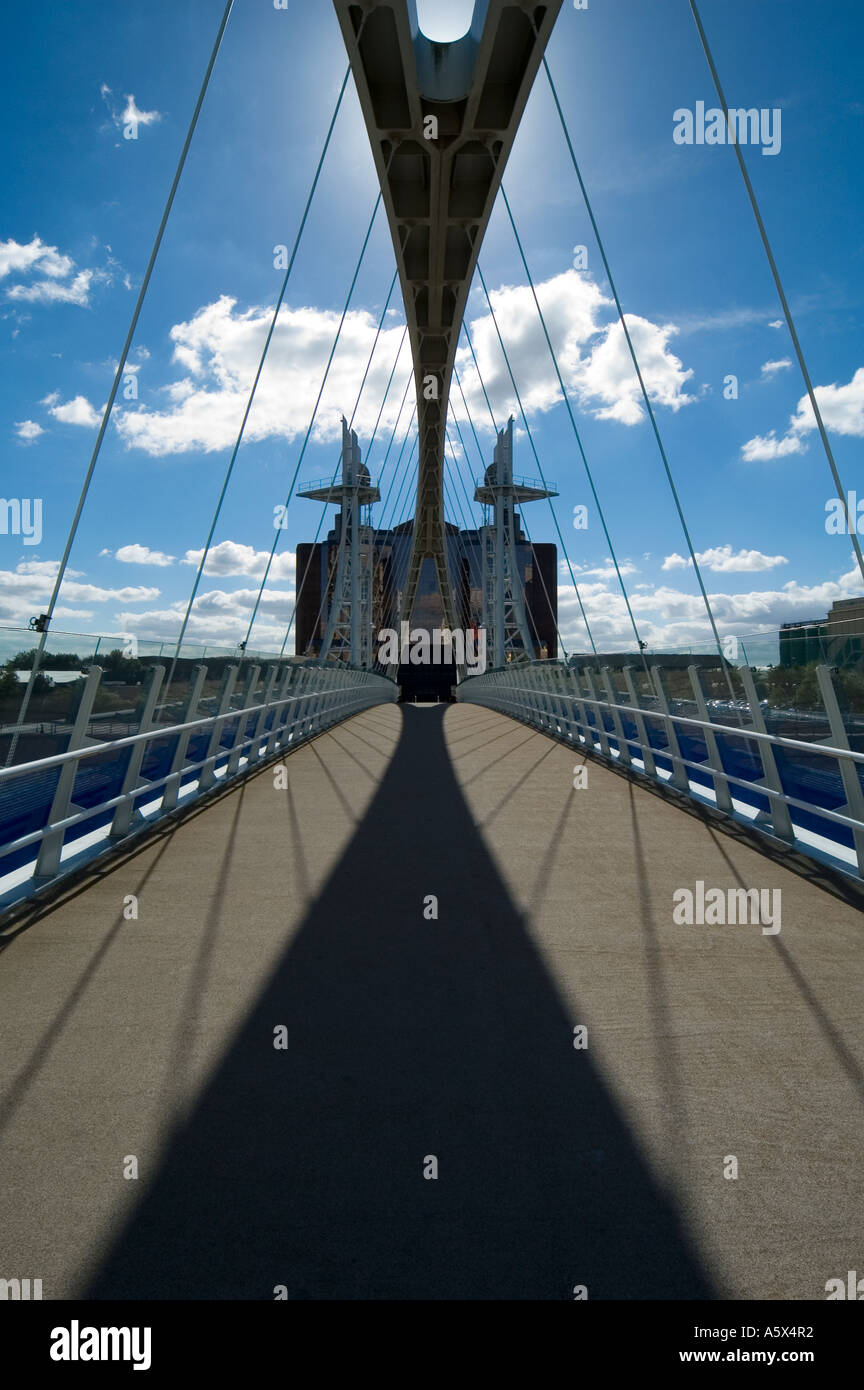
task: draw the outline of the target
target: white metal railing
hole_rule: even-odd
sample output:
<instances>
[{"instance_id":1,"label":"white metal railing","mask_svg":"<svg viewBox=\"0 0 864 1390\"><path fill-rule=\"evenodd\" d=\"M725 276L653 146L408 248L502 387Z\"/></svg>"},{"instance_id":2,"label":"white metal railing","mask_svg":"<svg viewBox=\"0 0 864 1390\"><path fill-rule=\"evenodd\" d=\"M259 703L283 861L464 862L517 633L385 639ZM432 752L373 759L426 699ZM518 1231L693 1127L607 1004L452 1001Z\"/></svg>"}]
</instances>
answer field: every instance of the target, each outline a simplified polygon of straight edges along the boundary
<instances>
[{"instance_id":1,"label":"white metal railing","mask_svg":"<svg viewBox=\"0 0 864 1390\"><path fill-rule=\"evenodd\" d=\"M0 886L7 875L3 861L33 847L36 860L13 876L21 880L0 891L0 911L73 869L87 858L105 854L145 822L134 805L144 799L152 806L146 824L175 809L182 789L193 799L209 790L219 777L222 786L361 710L398 699L398 688L388 678L363 670L309 663L276 663L266 672L258 664L246 669L244 692L239 708L231 708L240 667L233 665L224 671L216 713L198 717L207 672L206 665L194 669L183 722L159 725L158 700L166 668L158 665L152 669L137 732L113 740L84 744L103 672L96 666L88 672L65 752L0 769L0 789L11 783L25 784L56 768L60 770L46 824L0 846ZM72 799L79 768L90 760L131 750L119 793L86 807L76 806ZM150 745L177 740L168 771L152 779L142 775L143 762ZM109 830L100 843L75 853L76 841L68 832L112 812ZM186 757L191 736L210 730L205 756L192 760ZM229 746L222 747L223 729L236 721L236 732Z\"/></svg>"},{"instance_id":2,"label":"white metal railing","mask_svg":"<svg viewBox=\"0 0 864 1390\"><path fill-rule=\"evenodd\" d=\"M707 790L688 774L698 772L707 777L718 809L802 851L830 861L857 878L864 878L864 791L856 768L864 763L864 754L851 750L830 667L817 667L817 677L831 742L821 743L768 732L750 668L740 667L735 671L743 686L750 723L737 725L720 723L710 718L700 670L695 664L687 668L696 714L672 713L660 666L650 667L652 709L639 700L632 667L598 669L565 667L555 662L536 662L507 667L465 679L457 688L457 699L496 709L617 765L632 768L635 755L647 776L696 798L705 797ZM777 748L833 761L839 771L845 803L833 809L785 790L775 756ZM800 822L793 821L792 810L803 811L826 822L823 839L831 841L831 824L851 832L853 848L819 849ZM743 777L726 769L717 739L742 740L750 757L759 757L761 776ZM732 788L742 788L767 800L769 811L759 811L755 820L733 804ZM677 736L688 731L701 733L707 754L703 760L685 757ZM655 748L648 735L648 720L662 727L667 746ZM627 688L627 703L616 696L612 678L619 672ZM665 777L657 765L658 756L669 762L672 770ZM625 732L622 715L635 725L635 733ZM606 697L594 686L599 675Z\"/></svg>"}]
</instances>

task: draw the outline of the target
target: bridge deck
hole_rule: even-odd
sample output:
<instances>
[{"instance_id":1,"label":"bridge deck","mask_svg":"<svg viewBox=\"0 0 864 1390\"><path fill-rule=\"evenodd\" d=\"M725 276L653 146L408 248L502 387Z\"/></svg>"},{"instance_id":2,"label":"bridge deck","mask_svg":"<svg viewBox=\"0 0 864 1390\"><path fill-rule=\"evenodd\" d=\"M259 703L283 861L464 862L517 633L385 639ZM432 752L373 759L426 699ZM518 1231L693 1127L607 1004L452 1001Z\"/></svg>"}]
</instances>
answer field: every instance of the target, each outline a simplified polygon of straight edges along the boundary
<instances>
[{"instance_id":1,"label":"bridge deck","mask_svg":"<svg viewBox=\"0 0 864 1390\"><path fill-rule=\"evenodd\" d=\"M825 1281L860 1266L864 1223L859 1192L864 1119L860 913L735 839L592 763L586 790L573 790L571 751L482 707L383 707L365 713L290 756L286 791L268 769L75 893L28 930L8 938L1 957L0 1277L43 1278L45 1297L270 1298L281 1284L292 1298L569 1298L583 1284L591 1297L824 1298ZM782 931L765 936L758 925L675 926L672 893L696 885L782 889ZM573 1028L588 1024L588 1050L573 1049ZM424 919L424 897L435 894L439 919ZM138 920L123 918L124 898L136 895ZM738 1157L739 1179L724 1179L726 1156ZM438 1158L438 1180L422 1176L429 1155ZM273 1047L278 1026L287 1028L287 1049ZM123 1178L135 1155L139 1180Z\"/></svg>"}]
</instances>

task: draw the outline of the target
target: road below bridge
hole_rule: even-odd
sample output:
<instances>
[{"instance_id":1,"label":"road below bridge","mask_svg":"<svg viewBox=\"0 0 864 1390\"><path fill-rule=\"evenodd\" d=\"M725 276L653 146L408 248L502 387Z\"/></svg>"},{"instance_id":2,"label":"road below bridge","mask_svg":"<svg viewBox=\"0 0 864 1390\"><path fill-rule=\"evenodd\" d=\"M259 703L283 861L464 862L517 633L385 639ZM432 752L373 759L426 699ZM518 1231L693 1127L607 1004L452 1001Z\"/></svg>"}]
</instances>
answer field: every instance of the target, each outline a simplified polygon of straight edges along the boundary
<instances>
[{"instance_id":1,"label":"road below bridge","mask_svg":"<svg viewBox=\"0 0 864 1390\"><path fill-rule=\"evenodd\" d=\"M860 911L740 840L592 761L584 788L573 788L578 753L480 706L387 706L371 709L292 753L280 778L271 766L77 887L33 925L1 936L0 1277L42 1278L44 1297L191 1299L408 1299L572 1299L583 1288L589 1298L824 1298L826 1281L861 1267L863 1244L864 1066ZM685 925L673 921L673 894L707 888L781 890L782 930L770 935L759 924Z\"/></svg>"}]
</instances>

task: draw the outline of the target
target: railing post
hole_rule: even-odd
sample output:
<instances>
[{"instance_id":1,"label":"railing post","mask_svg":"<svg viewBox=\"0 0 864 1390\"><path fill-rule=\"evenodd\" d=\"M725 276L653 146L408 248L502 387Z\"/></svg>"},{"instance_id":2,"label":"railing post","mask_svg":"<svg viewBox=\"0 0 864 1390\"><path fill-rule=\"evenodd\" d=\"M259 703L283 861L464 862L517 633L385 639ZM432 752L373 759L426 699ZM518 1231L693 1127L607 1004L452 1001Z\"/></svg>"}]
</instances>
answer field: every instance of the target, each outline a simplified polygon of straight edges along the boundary
<instances>
[{"instance_id":1,"label":"railing post","mask_svg":"<svg viewBox=\"0 0 864 1390\"><path fill-rule=\"evenodd\" d=\"M245 730L248 724L248 716L242 716L238 721L237 732L229 756L226 774L227 779L231 777L237 772L243 752ZM249 671L245 688L241 700L240 710L250 707L254 701L254 693L257 686L260 673L260 664L254 664Z\"/></svg>"},{"instance_id":2,"label":"railing post","mask_svg":"<svg viewBox=\"0 0 864 1390\"><path fill-rule=\"evenodd\" d=\"M88 673L66 751L73 751L83 747L102 673L102 669L94 665ZM79 763L79 759L72 759L60 767L59 777L47 824L51 826L64 819L68 814ZM49 830L43 838L35 866L34 879L47 880L54 878L59 869L64 837L63 830Z\"/></svg>"},{"instance_id":3,"label":"railing post","mask_svg":"<svg viewBox=\"0 0 864 1390\"><path fill-rule=\"evenodd\" d=\"M302 723L305 716L305 711L308 704L307 691L311 677L310 669L303 667L298 673L294 691L296 703L291 706L291 719L286 741L290 746L301 740L303 735Z\"/></svg>"},{"instance_id":4,"label":"railing post","mask_svg":"<svg viewBox=\"0 0 864 1390\"><path fill-rule=\"evenodd\" d=\"M763 779L767 787L779 795L769 798L771 821L774 832L777 837L791 843L795 837L789 809L784 797L784 792L772 745L764 740L757 740L763 772ZM750 668L742 665L738 671L750 709L753 728L759 733L768 733Z\"/></svg>"},{"instance_id":5,"label":"railing post","mask_svg":"<svg viewBox=\"0 0 864 1390\"><path fill-rule=\"evenodd\" d=\"M628 665L623 667L623 674L628 694L629 703L638 712L634 714L634 719L638 732L643 763L646 773L652 777L656 777L656 767L645 720L641 710L640 700L636 690L633 675L633 668Z\"/></svg>"},{"instance_id":6,"label":"railing post","mask_svg":"<svg viewBox=\"0 0 864 1390\"><path fill-rule=\"evenodd\" d=\"M569 668L569 675L570 683L575 692L574 704L578 704L580 714L577 716L574 709L574 717L577 721L577 737L579 728L581 728L581 738L586 747L590 747L594 752L593 735L588 721L587 710L583 696L581 677L581 673L578 667L574 666Z\"/></svg>"},{"instance_id":7,"label":"railing post","mask_svg":"<svg viewBox=\"0 0 864 1390\"><path fill-rule=\"evenodd\" d=\"M601 751L605 756L611 760L612 756L601 708L598 699L598 693L595 687L591 670L586 667L584 671L585 680L588 688L590 700L597 702L590 706L593 712L596 723L595 728L599 739ZM593 730L591 735L593 743Z\"/></svg>"},{"instance_id":8,"label":"railing post","mask_svg":"<svg viewBox=\"0 0 864 1390\"><path fill-rule=\"evenodd\" d=\"M293 687L294 679L298 669L289 663L287 667L277 693L275 702L278 706L283 701L289 701L276 710L265 749L264 757L269 757L283 744L285 731L292 717L293 705L287 692Z\"/></svg>"},{"instance_id":9,"label":"railing post","mask_svg":"<svg viewBox=\"0 0 864 1390\"><path fill-rule=\"evenodd\" d=\"M298 685L298 701L295 712L295 722L291 732L291 742L301 741L306 737L308 729L307 722L311 702L310 693L313 681L313 673L311 668L303 668Z\"/></svg>"},{"instance_id":10,"label":"railing post","mask_svg":"<svg viewBox=\"0 0 864 1390\"><path fill-rule=\"evenodd\" d=\"M667 735L668 751L672 761L672 770L671 785L689 794L690 789L687 771L683 764L675 725L671 717L668 700L659 666L654 665L650 669Z\"/></svg>"},{"instance_id":11,"label":"railing post","mask_svg":"<svg viewBox=\"0 0 864 1390\"><path fill-rule=\"evenodd\" d=\"M222 690L216 717L213 724L206 757L199 773L199 793L208 789L215 783L215 768L220 752L220 740L223 727L230 710L230 704L238 673L238 666L231 665L226 668L223 677Z\"/></svg>"},{"instance_id":12,"label":"railing post","mask_svg":"<svg viewBox=\"0 0 864 1390\"><path fill-rule=\"evenodd\" d=\"M545 723L541 696L535 685L523 675L520 679L517 666L510 662L509 671L509 679L512 690L512 698L517 706L521 705L523 712L527 714L528 722L535 727L543 729ZM520 683L525 685L525 694L519 695L518 693Z\"/></svg>"},{"instance_id":13,"label":"railing post","mask_svg":"<svg viewBox=\"0 0 864 1390\"><path fill-rule=\"evenodd\" d=\"M571 743L573 736L570 726L570 713L562 694L562 668L556 665L548 667L548 677L552 694L552 702L559 730Z\"/></svg>"},{"instance_id":14,"label":"railing post","mask_svg":"<svg viewBox=\"0 0 864 1390\"><path fill-rule=\"evenodd\" d=\"M836 692L833 683L831 669L828 665L818 665L816 673L820 691L829 722L832 743L837 747L851 751ZM840 770L847 802L846 809L851 817L860 822L864 822L864 798L858 772L858 765L850 759L839 758ZM861 829L853 829L853 839L859 874L864 875L864 824Z\"/></svg>"},{"instance_id":15,"label":"railing post","mask_svg":"<svg viewBox=\"0 0 864 1390\"><path fill-rule=\"evenodd\" d=\"M619 746L619 762L630 768L632 760L629 748L624 731L620 712L616 709L610 708L610 712L613 722ZM602 668L601 674L609 703L611 707L618 703L615 692L612 685L610 668L606 666Z\"/></svg>"},{"instance_id":16,"label":"railing post","mask_svg":"<svg viewBox=\"0 0 864 1390\"><path fill-rule=\"evenodd\" d=\"M142 741L131 747L129 761L120 794L126 799L116 809L110 832L110 839L119 838L127 833L132 822L134 811L134 791L138 784L141 770L147 747L147 741ZM153 718L157 700L165 673L165 667L157 665L153 668L150 682L137 732L142 733L153 728Z\"/></svg>"},{"instance_id":17,"label":"railing post","mask_svg":"<svg viewBox=\"0 0 864 1390\"><path fill-rule=\"evenodd\" d=\"M191 734L191 730L184 730L178 737L178 742L172 760L169 776L165 783L161 807L162 812L172 810L177 804L181 783L182 773ZM200 665L194 669L190 695L181 722L188 723L196 720L201 695L207 675L207 665Z\"/></svg>"},{"instance_id":18,"label":"railing post","mask_svg":"<svg viewBox=\"0 0 864 1390\"><path fill-rule=\"evenodd\" d=\"M544 695L544 703L549 729L553 736L560 733L560 719L552 681L552 672L547 666L535 667L535 677L539 682Z\"/></svg>"},{"instance_id":19,"label":"railing post","mask_svg":"<svg viewBox=\"0 0 864 1390\"><path fill-rule=\"evenodd\" d=\"M253 739L247 756L250 764L259 762L261 756L261 747L264 725L269 708L274 698L273 693L279 672L278 664L274 664L269 672L261 703L263 707L256 722Z\"/></svg>"},{"instance_id":20,"label":"railing post","mask_svg":"<svg viewBox=\"0 0 864 1390\"><path fill-rule=\"evenodd\" d=\"M729 784L725 776L725 771L714 731L707 729L703 729L713 780L717 807L731 815L734 810ZM687 669L693 691L698 717L705 722L711 722L698 669L694 664Z\"/></svg>"}]
</instances>

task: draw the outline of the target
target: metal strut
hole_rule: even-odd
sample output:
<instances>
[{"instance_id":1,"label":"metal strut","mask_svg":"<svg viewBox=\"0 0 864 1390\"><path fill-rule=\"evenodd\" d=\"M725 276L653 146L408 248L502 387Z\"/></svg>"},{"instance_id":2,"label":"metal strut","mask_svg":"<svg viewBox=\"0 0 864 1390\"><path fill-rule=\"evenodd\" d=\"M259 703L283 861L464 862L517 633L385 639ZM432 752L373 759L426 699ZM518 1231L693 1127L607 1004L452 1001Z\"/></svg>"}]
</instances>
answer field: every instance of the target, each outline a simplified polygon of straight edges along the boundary
<instances>
[{"instance_id":1,"label":"metal strut","mask_svg":"<svg viewBox=\"0 0 864 1390\"><path fill-rule=\"evenodd\" d=\"M419 31L415 4L407 0L333 0L348 51L390 226L412 347L417 397L419 456L415 526L402 607L402 620L410 623L424 559L433 559L442 602L442 623L453 630L456 612L448 567L443 492L445 433L450 386L462 321L479 251L513 141L562 0L537 6L534 0L479 0L469 33L449 44L433 43Z\"/></svg>"}]
</instances>

